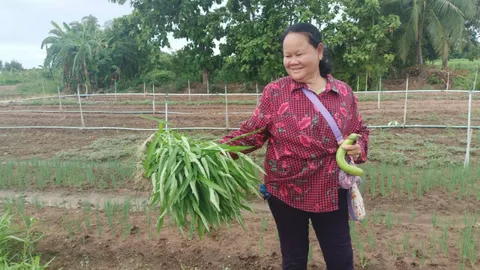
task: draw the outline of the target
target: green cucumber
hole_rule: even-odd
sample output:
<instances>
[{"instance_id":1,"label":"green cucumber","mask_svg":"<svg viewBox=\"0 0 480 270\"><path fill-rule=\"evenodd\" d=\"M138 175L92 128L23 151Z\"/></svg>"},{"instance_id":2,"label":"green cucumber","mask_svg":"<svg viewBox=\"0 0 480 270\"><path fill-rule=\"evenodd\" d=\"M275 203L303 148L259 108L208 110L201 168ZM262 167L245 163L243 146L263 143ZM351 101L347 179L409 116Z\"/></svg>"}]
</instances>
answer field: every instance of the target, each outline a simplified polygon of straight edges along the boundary
<instances>
[{"instance_id":1,"label":"green cucumber","mask_svg":"<svg viewBox=\"0 0 480 270\"><path fill-rule=\"evenodd\" d=\"M340 169L341 169L345 172L351 175L357 176L361 176L365 173L364 172L361 168L354 166L350 165L346 160L345 157L347 153L347 150L343 149L342 145L352 145L361 135L355 133L351 133L344 141L339 147L337 150L336 155L336 161Z\"/></svg>"}]
</instances>

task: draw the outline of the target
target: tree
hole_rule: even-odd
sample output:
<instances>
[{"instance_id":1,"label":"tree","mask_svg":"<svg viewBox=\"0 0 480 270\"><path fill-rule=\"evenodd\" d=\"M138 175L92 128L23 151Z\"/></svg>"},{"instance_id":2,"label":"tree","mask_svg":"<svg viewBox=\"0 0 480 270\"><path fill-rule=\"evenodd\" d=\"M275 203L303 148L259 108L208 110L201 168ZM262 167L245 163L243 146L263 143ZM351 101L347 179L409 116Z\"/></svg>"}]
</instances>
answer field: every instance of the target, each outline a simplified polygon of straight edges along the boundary
<instances>
[{"instance_id":1,"label":"tree","mask_svg":"<svg viewBox=\"0 0 480 270\"><path fill-rule=\"evenodd\" d=\"M142 35L146 40L151 40L161 47L169 47L168 34L173 34L173 37L179 39L183 38L187 40L186 50L201 67L203 75L203 83L206 84L208 80L208 74L215 68L215 58L212 51L215 47L214 39L218 41L225 35L222 26L222 21L225 11L225 7L213 7L221 4L223 0L192 0L188 1L168 0L130 0L131 4L138 13L141 19ZM124 4L126 0L109 0L115 3Z\"/></svg>"},{"instance_id":2,"label":"tree","mask_svg":"<svg viewBox=\"0 0 480 270\"><path fill-rule=\"evenodd\" d=\"M144 43L139 37L141 31L139 27L141 21L138 15L135 11L134 13L117 18L110 22L105 28L102 34L104 40L108 40L108 50L104 50L98 61L98 75L99 80L104 82L104 84L110 86L116 81L120 80L120 78L129 79L141 76L145 72L152 69L156 57L153 52L155 48L149 43Z\"/></svg>"},{"instance_id":3,"label":"tree","mask_svg":"<svg viewBox=\"0 0 480 270\"><path fill-rule=\"evenodd\" d=\"M3 63L0 59L0 70L4 69L3 68Z\"/></svg>"},{"instance_id":4,"label":"tree","mask_svg":"<svg viewBox=\"0 0 480 270\"><path fill-rule=\"evenodd\" d=\"M379 1L375 0L343 0L339 2L338 10L341 10L342 17L326 26L325 33L325 42L330 49L330 53L334 60L334 69L338 77L350 83L356 82L358 76L367 72L371 78L377 79L387 73L392 67L392 63L395 56L392 52L392 43L390 39L392 34L400 25L400 21L397 15L382 15Z\"/></svg>"},{"instance_id":5,"label":"tree","mask_svg":"<svg viewBox=\"0 0 480 270\"><path fill-rule=\"evenodd\" d=\"M409 54L411 47L416 46L416 62L423 65L424 61L422 52L424 39L429 39L437 53L441 56L443 69L447 67L448 59L452 46L461 39L465 30L465 21L475 16L475 9L474 0L384 0L386 14L394 13L400 16L402 23L399 34L398 41L398 52L401 59L405 62Z\"/></svg>"},{"instance_id":6,"label":"tree","mask_svg":"<svg viewBox=\"0 0 480 270\"><path fill-rule=\"evenodd\" d=\"M9 71L20 71L24 70L23 66L20 62L13 60L10 62L5 62L4 66L4 70Z\"/></svg>"},{"instance_id":7,"label":"tree","mask_svg":"<svg viewBox=\"0 0 480 270\"><path fill-rule=\"evenodd\" d=\"M274 77L285 74L282 62L282 49L280 37L287 26L297 22L310 22L318 25L322 25L333 19L334 15L329 12L329 6L332 1L301 0L297 1L285 0L229 0L227 3L228 14L226 22L226 44L222 44L221 48L222 56L228 61L226 64L230 65L234 63L238 63L245 78L252 80L268 80Z\"/></svg>"},{"instance_id":8,"label":"tree","mask_svg":"<svg viewBox=\"0 0 480 270\"><path fill-rule=\"evenodd\" d=\"M58 24L52 21L54 29L49 32L52 35L42 40L41 49L46 45L47 52L47 56L44 62L44 66L49 67L61 65L63 68L63 80L67 89L70 89L72 82L90 87L91 83L89 73L89 67L95 66L93 64L98 57L101 48L105 48L108 44L102 40L96 25L87 19L81 23L74 22L69 25L63 23L65 30L61 28Z\"/></svg>"}]
</instances>

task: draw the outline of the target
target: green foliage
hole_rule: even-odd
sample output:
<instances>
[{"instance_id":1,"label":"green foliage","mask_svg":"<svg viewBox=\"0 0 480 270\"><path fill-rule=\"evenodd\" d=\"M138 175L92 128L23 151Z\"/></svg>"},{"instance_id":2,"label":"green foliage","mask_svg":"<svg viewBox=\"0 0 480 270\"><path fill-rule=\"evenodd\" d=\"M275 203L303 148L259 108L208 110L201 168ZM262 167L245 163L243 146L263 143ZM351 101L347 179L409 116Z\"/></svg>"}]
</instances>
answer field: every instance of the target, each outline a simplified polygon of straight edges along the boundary
<instances>
[{"instance_id":1,"label":"green foliage","mask_svg":"<svg viewBox=\"0 0 480 270\"><path fill-rule=\"evenodd\" d=\"M0 70L11 71L20 71L24 70L22 64L14 60L10 61L12 62L5 62L3 65L1 60L0 62Z\"/></svg>"},{"instance_id":2,"label":"green foliage","mask_svg":"<svg viewBox=\"0 0 480 270\"><path fill-rule=\"evenodd\" d=\"M119 89L135 89L144 83L163 85L170 90L177 91L186 89L188 83L203 82L204 89L208 80L211 84L257 82L263 84L285 74L282 59L281 35L287 26L296 22L311 22L322 30L324 44L333 62L333 74L352 85L360 84L362 90L366 82L369 89L376 89L380 77L402 77L406 68L425 59L429 61L441 58L443 68L451 56L475 59L480 55L479 42L480 9L476 0L441 1L381 0L298 0L258 0L254 1L232 0L227 1L211 0L178 1L174 0L109 0L114 3L123 4L129 2L134 9L132 13L114 20L101 27L94 16L84 17L81 21L60 24L52 23L54 28L41 44L48 47L44 68L50 78L62 79L65 89L74 91L78 85L84 90L113 92L114 85ZM187 41L184 47L173 53L161 52L163 48L170 47L170 36ZM9 80L10 84L19 82Z\"/></svg>"},{"instance_id":3,"label":"green foliage","mask_svg":"<svg viewBox=\"0 0 480 270\"><path fill-rule=\"evenodd\" d=\"M342 1L343 18L329 25L325 30L326 42L330 47L334 60L337 77L338 77L352 84L356 83L357 77L355 76L367 72L373 80L378 81L378 78L392 70L392 65L395 55L392 51L392 43L390 39L392 33L400 27L400 21L397 15L383 15L381 12L379 1L371 0L364 1L348 0Z\"/></svg>"},{"instance_id":4,"label":"green foliage","mask_svg":"<svg viewBox=\"0 0 480 270\"><path fill-rule=\"evenodd\" d=\"M19 230L14 228L13 217L7 210L0 218L0 264L3 269L8 270L19 269L17 270L35 269L39 270L46 269L51 261L44 265L40 265L40 258L38 255L34 255L34 244L41 239L43 235L37 235L33 229L34 220L36 219L26 216L21 210L19 214L23 223L23 229Z\"/></svg>"},{"instance_id":5,"label":"green foliage","mask_svg":"<svg viewBox=\"0 0 480 270\"><path fill-rule=\"evenodd\" d=\"M427 83L430 84L441 84L443 83L440 78L439 78L434 74L432 74L427 77Z\"/></svg>"},{"instance_id":6,"label":"green foliage","mask_svg":"<svg viewBox=\"0 0 480 270\"><path fill-rule=\"evenodd\" d=\"M163 121L159 120L159 130L151 136L143 163L144 175L151 179L153 187L150 204L154 206L160 205L160 215L157 221L157 228L160 233L162 229L165 216L171 216L182 233L189 229L191 238L197 232L201 240L205 233L236 220L245 228L243 222L241 210L254 211L246 200L246 196L255 194L259 181L257 173L264 171L242 152L251 148L242 146L230 146L226 144L219 144L214 141L195 140L174 130L164 130ZM231 155L237 155L238 159L234 159Z\"/></svg>"},{"instance_id":7,"label":"green foliage","mask_svg":"<svg viewBox=\"0 0 480 270\"><path fill-rule=\"evenodd\" d=\"M476 15L476 9L474 0L447 1L443 0L421 0L417 1L409 0L384 0L384 7L386 12L396 14L401 18L402 23L401 27L397 33L398 49L400 58L405 62L409 56L412 49L416 47L416 58L418 64L424 64L423 53L424 46L423 41L427 38L430 42L435 52L440 55L443 61L443 67L446 68L447 63L452 47L459 46L466 34L465 27L466 21L473 19Z\"/></svg>"}]
</instances>

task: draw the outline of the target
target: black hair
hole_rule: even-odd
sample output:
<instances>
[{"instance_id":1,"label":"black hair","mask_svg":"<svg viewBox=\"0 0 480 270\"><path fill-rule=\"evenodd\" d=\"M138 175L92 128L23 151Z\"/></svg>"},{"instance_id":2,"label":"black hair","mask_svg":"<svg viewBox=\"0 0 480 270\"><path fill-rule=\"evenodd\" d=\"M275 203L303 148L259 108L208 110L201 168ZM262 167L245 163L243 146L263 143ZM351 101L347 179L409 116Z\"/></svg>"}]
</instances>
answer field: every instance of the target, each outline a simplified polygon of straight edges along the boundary
<instances>
[{"instance_id":1,"label":"black hair","mask_svg":"<svg viewBox=\"0 0 480 270\"><path fill-rule=\"evenodd\" d=\"M322 36L318 28L313 25L309 23L297 23L288 27L284 32L282 36L281 42L283 43L284 40L287 35L292 32L297 33L306 33L310 44L315 48L318 48L318 46L322 41ZM320 71L321 77L328 77L326 76L332 72L332 66L327 55L327 50L325 46L324 47L323 57L319 64Z\"/></svg>"}]
</instances>

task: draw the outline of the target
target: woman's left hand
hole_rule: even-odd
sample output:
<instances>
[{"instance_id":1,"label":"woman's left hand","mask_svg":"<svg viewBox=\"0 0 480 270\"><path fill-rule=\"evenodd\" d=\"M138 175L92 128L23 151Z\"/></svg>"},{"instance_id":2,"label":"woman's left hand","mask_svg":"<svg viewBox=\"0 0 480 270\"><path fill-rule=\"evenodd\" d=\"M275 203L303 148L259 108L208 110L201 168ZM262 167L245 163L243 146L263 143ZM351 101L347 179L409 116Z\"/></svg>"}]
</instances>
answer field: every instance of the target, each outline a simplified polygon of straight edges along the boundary
<instances>
[{"instance_id":1,"label":"woman's left hand","mask_svg":"<svg viewBox=\"0 0 480 270\"><path fill-rule=\"evenodd\" d=\"M361 150L360 145L356 144L352 144L354 145L345 145L341 147L347 151L347 155L352 157L355 162L360 156L361 152ZM345 141L343 140L339 142L338 145L340 145Z\"/></svg>"}]
</instances>

